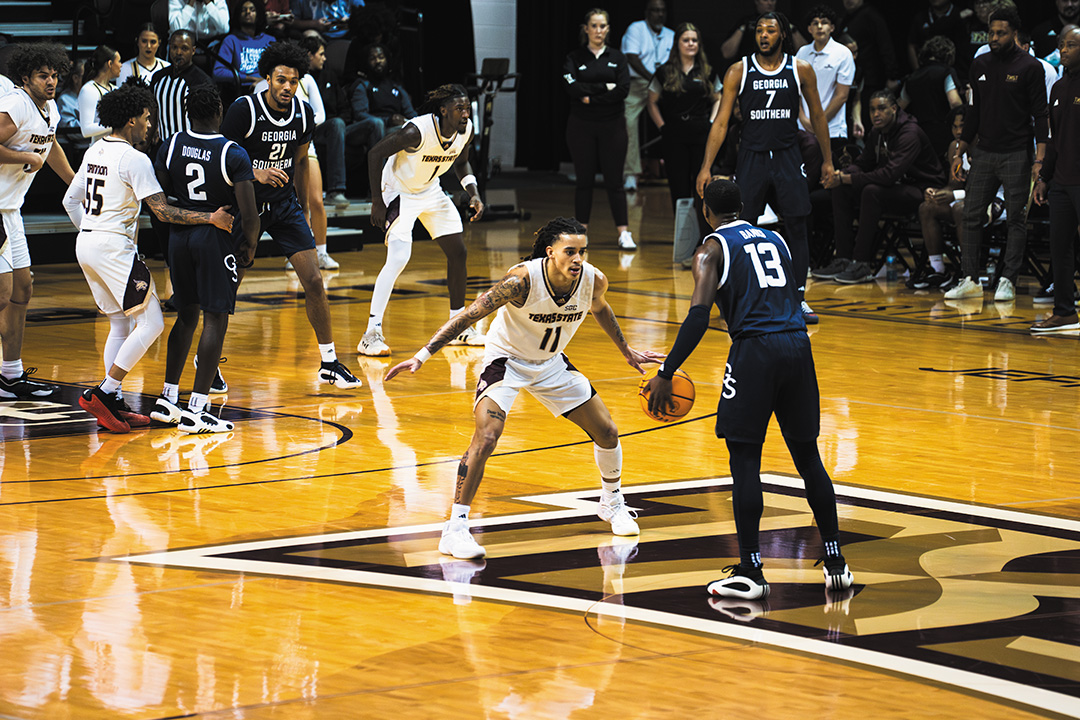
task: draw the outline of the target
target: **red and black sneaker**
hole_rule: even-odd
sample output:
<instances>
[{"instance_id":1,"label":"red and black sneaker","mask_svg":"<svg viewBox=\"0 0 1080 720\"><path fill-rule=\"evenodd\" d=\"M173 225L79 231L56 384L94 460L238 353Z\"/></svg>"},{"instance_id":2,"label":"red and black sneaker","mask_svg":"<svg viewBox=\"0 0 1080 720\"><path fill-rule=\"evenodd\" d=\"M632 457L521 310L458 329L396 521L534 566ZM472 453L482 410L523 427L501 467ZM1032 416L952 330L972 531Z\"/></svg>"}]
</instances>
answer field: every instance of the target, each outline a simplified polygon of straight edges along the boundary
<instances>
[{"instance_id":1,"label":"red and black sneaker","mask_svg":"<svg viewBox=\"0 0 1080 720\"><path fill-rule=\"evenodd\" d=\"M115 406L115 397L104 392L98 386L86 390L80 397L78 403L82 409L96 418L101 426L115 433L128 433L131 429L129 423L119 414L119 410Z\"/></svg>"},{"instance_id":2,"label":"red and black sneaker","mask_svg":"<svg viewBox=\"0 0 1080 720\"><path fill-rule=\"evenodd\" d=\"M127 405L122 396L114 396L115 401L115 408L121 418L123 418L132 428L137 427L143 427L150 424L150 417L146 415L135 412Z\"/></svg>"}]
</instances>

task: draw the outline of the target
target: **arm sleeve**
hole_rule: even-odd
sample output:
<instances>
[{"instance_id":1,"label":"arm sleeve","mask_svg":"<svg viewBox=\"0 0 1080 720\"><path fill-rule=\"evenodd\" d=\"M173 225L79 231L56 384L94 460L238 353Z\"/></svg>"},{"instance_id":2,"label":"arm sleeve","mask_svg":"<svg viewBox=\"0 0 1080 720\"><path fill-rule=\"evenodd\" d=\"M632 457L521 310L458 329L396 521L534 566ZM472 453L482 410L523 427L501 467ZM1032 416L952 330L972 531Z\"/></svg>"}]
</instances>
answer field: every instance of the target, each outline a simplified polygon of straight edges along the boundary
<instances>
[{"instance_id":1,"label":"arm sleeve","mask_svg":"<svg viewBox=\"0 0 1080 720\"><path fill-rule=\"evenodd\" d=\"M308 101L314 114L314 122L315 126L322 125L326 120L326 113L322 98L317 83L311 75L307 73L301 81L307 93Z\"/></svg>"},{"instance_id":2,"label":"arm sleeve","mask_svg":"<svg viewBox=\"0 0 1080 720\"><path fill-rule=\"evenodd\" d=\"M169 24L170 34L178 29L187 28L192 28L194 24L195 12L194 6L189 5L183 0L169 0Z\"/></svg>"},{"instance_id":3,"label":"arm sleeve","mask_svg":"<svg viewBox=\"0 0 1080 720\"><path fill-rule=\"evenodd\" d=\"M658 371L658 375L666 379L671 379L674 373L690 355L700 342L708 328L710 311L706 305L694 305L690 309L681 326L675 342Z\"/></svg>"},{"instance_id":4,"label":"arm sleeve","mask_svg":"<svg viewBox=\"0 0 1080 720\"><path fill-rule=\"evenodd\" d=\"M97 103L100 98L92 83L84 86L79 95L79 124L83 137L94 139L108 133L109 129L101 125L97 116Z\"/></svg>"},{"instance_id":5,"label":"arm sleeve","mask_svg":"<svg viewBox=\"0 0 1080 720\"><path fill-rule=\"evenodd\" d=\"M62 203L65 210L74 225L77 229L81 229L81 223L83 216L83 212L82 199L86 184L86 177L83 164L76 173L64 196Z\"/></svg>"}]
</instances>

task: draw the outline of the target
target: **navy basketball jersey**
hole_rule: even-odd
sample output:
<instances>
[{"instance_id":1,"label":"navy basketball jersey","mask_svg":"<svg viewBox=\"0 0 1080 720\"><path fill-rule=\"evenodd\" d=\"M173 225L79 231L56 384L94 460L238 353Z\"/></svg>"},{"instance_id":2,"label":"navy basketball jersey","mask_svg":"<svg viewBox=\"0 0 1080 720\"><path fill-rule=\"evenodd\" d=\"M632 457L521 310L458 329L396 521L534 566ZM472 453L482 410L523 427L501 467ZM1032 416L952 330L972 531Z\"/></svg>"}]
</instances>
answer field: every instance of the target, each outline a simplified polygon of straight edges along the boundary
<instances>
[{"instance_id":1,"label":"navy basketball jersey","mask_svg":"<svg viewBox=\"0 0 1080 720\"><path fill-rule=\"evenodd\" d=\"M262 204L283 201L295 196L295 158L298 147L310 141L314 128L314 114L310 106L295 96L292 100L290 106L284 113L273 112L267 105L264 92L238 98L229 108L221 126L221 131L224 136L238 143L247 151L254 169L280 168L288 174L290 181L280 188L260 183L255 184L256 201Z\"/></svg>"},{"instance_id":2,"label":"navy basketball jersey","mask_svg":"<svg viewBox=\"0 0 1080 720\"><path fill-rule=\"evenodd\" d=\"M748 150L760 152L793 147L796 143L801 96L795 56L785 55L778 70L770 72L763 70L757 62L755 54L743 58L743 72L738 97L743 120L741 132L741 147Z\"/></svg>"},{"instance_id":3,"label":"navy basketball jersey","mask_svg":"<svg viewBox=\"0 0 1080 720\"><path fill-rule=\"evenodd\" d=\"M727 322L730 335L734 339L770 333L806 329L798 293L799 280L793 276L790 251L783 238L777 233L753 226L740 220L721 227L705 238L714 238L723 248L724 262L719 282L717 301Z\"/></svg>"},{"instance_id":4,"label":"navy basketball jersey","mask_svg":"<svg viewBox=\"0 0 1080 720\"><path fill-rule=\"evenodd\" d=\"M167 175L169 180L167 190L177 198L176 206L186 209L211 212L222 206L232 206L237 211L233 186L238 182L254 180L251 161L246 151L235 142L219 134L205 135L192 132L182 131L173 135L169 142L160 147L154 169L161 175Z\"/></svg>"}]
</instances>

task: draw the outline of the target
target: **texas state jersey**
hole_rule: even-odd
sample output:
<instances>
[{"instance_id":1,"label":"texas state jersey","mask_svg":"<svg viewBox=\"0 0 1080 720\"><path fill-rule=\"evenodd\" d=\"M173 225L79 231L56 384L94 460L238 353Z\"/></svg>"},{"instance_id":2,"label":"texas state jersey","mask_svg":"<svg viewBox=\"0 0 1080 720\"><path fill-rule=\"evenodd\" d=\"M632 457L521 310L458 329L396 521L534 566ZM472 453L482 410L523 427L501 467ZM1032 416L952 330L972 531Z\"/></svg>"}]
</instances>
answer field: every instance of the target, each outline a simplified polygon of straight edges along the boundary
<instances>
[{"instance_id":1,"label":"texas state jersey","mask_svg":"<svg viewBox=\"0 0 1080 720\"><path fill-rule=\"evenodd\" d=\"M591 307L596 268L588 263L583 263L577 285L562 305L556 302L544 271L545 258L537 258L521 263L529 270L530 290L523 306L517 307L511 303L500 307L488 331L485 356L490 357L506 356L533 362L546 361L560 353L576 332Z\"/></svg>"},{"instance_id":2,"label":"texas state jersey","mask_svg":"<svg viewBox=\"0 0 1080 720\"><path fill-rule=\"evenodd\" d=\"M142 199L162 192L149 158L122 139L106 136L93 144L86 152L79 170L73 180L66 197L81 198L83 215L79 229L84 232L105 232L123 235L134 240Z\"/></svg>"},{"instance_id":3,"label":"texas state jersey","mask_svg":"<svg viewBox=\"0 0 1080 720\"><path fill-rule=\"evenodd\" d=\"M801 96L795 56L785 55L778 69L770 72L763 70L757 61L757 54L743 58L743 71L738 98L743 120L740 143L742 149L760 152L792 147L796 144Z\"/></svg>"},{"instance_id":4,"label":"texas state jersey","mask_svg":"<svg viewBox=\"0 0 1080 720\"><path fill-rule=\"evenodd\" d=\"M259 183L254 184L257 203L273 203L286 200L295 195L295 163L297 148L309 142L315 126L313 110L308 104L293 96L290 106L285 112L279 113L268 108L264 93L239 97L229 108L221 126L221 133L227 138L240 144L250 157L253 169L281 168L289 175L289 182L280 187Z\"/></svg>"},{"instance_id":5,"label":"texas state jersey","mask_svg":"<svg viewBox=\"0 0 1080 720\"><path fill-rule=\"evenodd\" d=\"M723 267L719 282L717 302L723 313L732 340L770 333L806 329L797 288L801 283L793 275L790 251L783 238L777 233L753 226L744 221L737 221L721 227L706 237L716 239L723 251Z\"/></svg>"},{"instance_id":6,"label":"texas state jersey","mask_svg":"<svg viewBox=\"0 0 1080 720\"><path fill-rule=\"evenodd\" d=\"M171 193L177 197L176 205L184 209L211 212L222 206L235 206L234 185L238 182L254 180L251 161L246 151L235 142L217 134L206 135L182 131L172 136L168 143L162 145L158 152L155 167L159 174L167 174L171 182Z\"/></svg>"},{"instance_id":7,"label":"texas state jersey","mask_svg":"<svg viewBox=\"0 0 1080 720\"><path fill-rule=\"evenodd\" d=\"M472 123L469 119L464 133L457 133L447 139L442 137L439 131L437 115L428 114L406 121L419 129L421 136L420 146L413 150L402 150L387 160L383 167L382 184L384 190L398 189L403 192L418 194L438 184L438 178L452 167L472 136Z\"/></svg>"},{"instance_id":8,"label":"texas state jersey","mask_svg":"<svg viewBox=\"0 0 1080 720\"><path fill-rule=\"evenodd\" d=\"M55 100L46 101L45 111L41 110L22 88L16 88L0 97L0 111L7 114L15 126L15 133L3 144L9 149L22 152L29 151L46 157L51 150L60 116ZM25 173L23 164L1 164L0 169L0 210L13 210L22 208L25 195L37 173Z\"/></svg>"}]
</instances>

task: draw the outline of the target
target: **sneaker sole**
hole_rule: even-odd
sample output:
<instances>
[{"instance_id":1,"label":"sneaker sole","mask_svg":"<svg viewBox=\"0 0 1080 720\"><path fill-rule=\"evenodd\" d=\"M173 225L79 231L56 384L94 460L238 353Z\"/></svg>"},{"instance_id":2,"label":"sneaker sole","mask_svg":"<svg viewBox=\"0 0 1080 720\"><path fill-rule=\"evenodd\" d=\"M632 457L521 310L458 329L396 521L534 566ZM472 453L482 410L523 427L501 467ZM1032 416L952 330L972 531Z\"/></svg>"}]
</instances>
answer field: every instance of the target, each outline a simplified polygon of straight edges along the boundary
<instances>
[{"instance_id":1,"label":"sneaker sole","mask_svg":"<svg viewBox=\"0 0 1080 720\"><path fill-rule=\"evenodd\" d=\"M131 429L128 423L116 417L95 397L91 401L87 401L84 397L80 396L78 402L82 409L96 418L101 426L112 432L120 434L129 433Z\"/></svg>"},{"instance_id":2,"label":"sneaker sole","mask_svg":"<svg viewBox=\"0 0 1080 720\"><path fill-rule=\"evenodd\" d=\"M148 426L150 423L151 417L137 413L132 413L121 411L120 415L128 424L131 428Z\"/></svg>"},{"instance_id":3,"label":"sneaker sole","mask_svg":"<svg viewBox=\"0 0 1080 720\"><path fill-rule=\"evenodd\" d=\"M707 591L712 595L717 597L746 600L762 600L768 597L770 590L770 586L766 584L751 592L747 592L729 589L718 585L719 581L707 585Z\"/></svg>"},{"instance_id":4,"label":"sneaker sole","mask_svg":"<svg viewBox=\"0 0 1080 720\"><path fill-rule=\"evenodd\" d=\"M482 547L479 548L479 554L456 554L442 547L440 542L439 552L444 555L450 556L460 560L473 560L485 557L486 555L486 550Z\"/></svg>"},{"instance_id":5,"label":"sneaker sole","mask_svg":"<svg viewBox=\"0 0 1080 720\"><path fill-rule=\"evenodd\" d=\"M1044 333L1069 330L1080 329L1080 322L1051 328L1041 328L1031 327L1029 332L1036 333Z\"/></svg>"},{"instance_id":6,"label":"sneaker sole","mask_svg":"<svg viewBox=\"0 0 1080 720\"><path fill-rule=\"evenodd\" d=\"M391 350L388 346L383 350L377 351L373 351L365 347L362 342L357 345L357 353L364 356L371 357L389 357L391 354Z\"/></svg>"},{"instance_id":7,"label":"sneaker sole","mask_svg":"<svg viewBox=\"0 0 1080 720\"><path fill-rule=\"evenodd\" d=\"M837 283L847 285L851 285L871 283L874 279L873 276L869 276L861 278L851 279L843 279L838 276L833 279Z\"/></svg>"},{"instance_id":8,"label":"sneaker sole","mask_svg":"<svg viewBox=\"0 0 1080 720\"><path fill-rule=\"evenodd\" d=\"M362 382L358 378L355 382L342 380L337 376L325 375L320 371L318 377L321 382L328 384L336 388L349 389L362 387Z\"/></svg>"},{"instance_id":9,"label":"sneaker sole","mask_svg":"<svg viewBox=\"0 0 1080 720\"><path fill-rule=\"evenodd\" d=\"M176 427L180 422L180 418L179 414L175 415L167 415L156 411L152 411L149 417L153 421Z\"/></svg>"}]
</instances>

